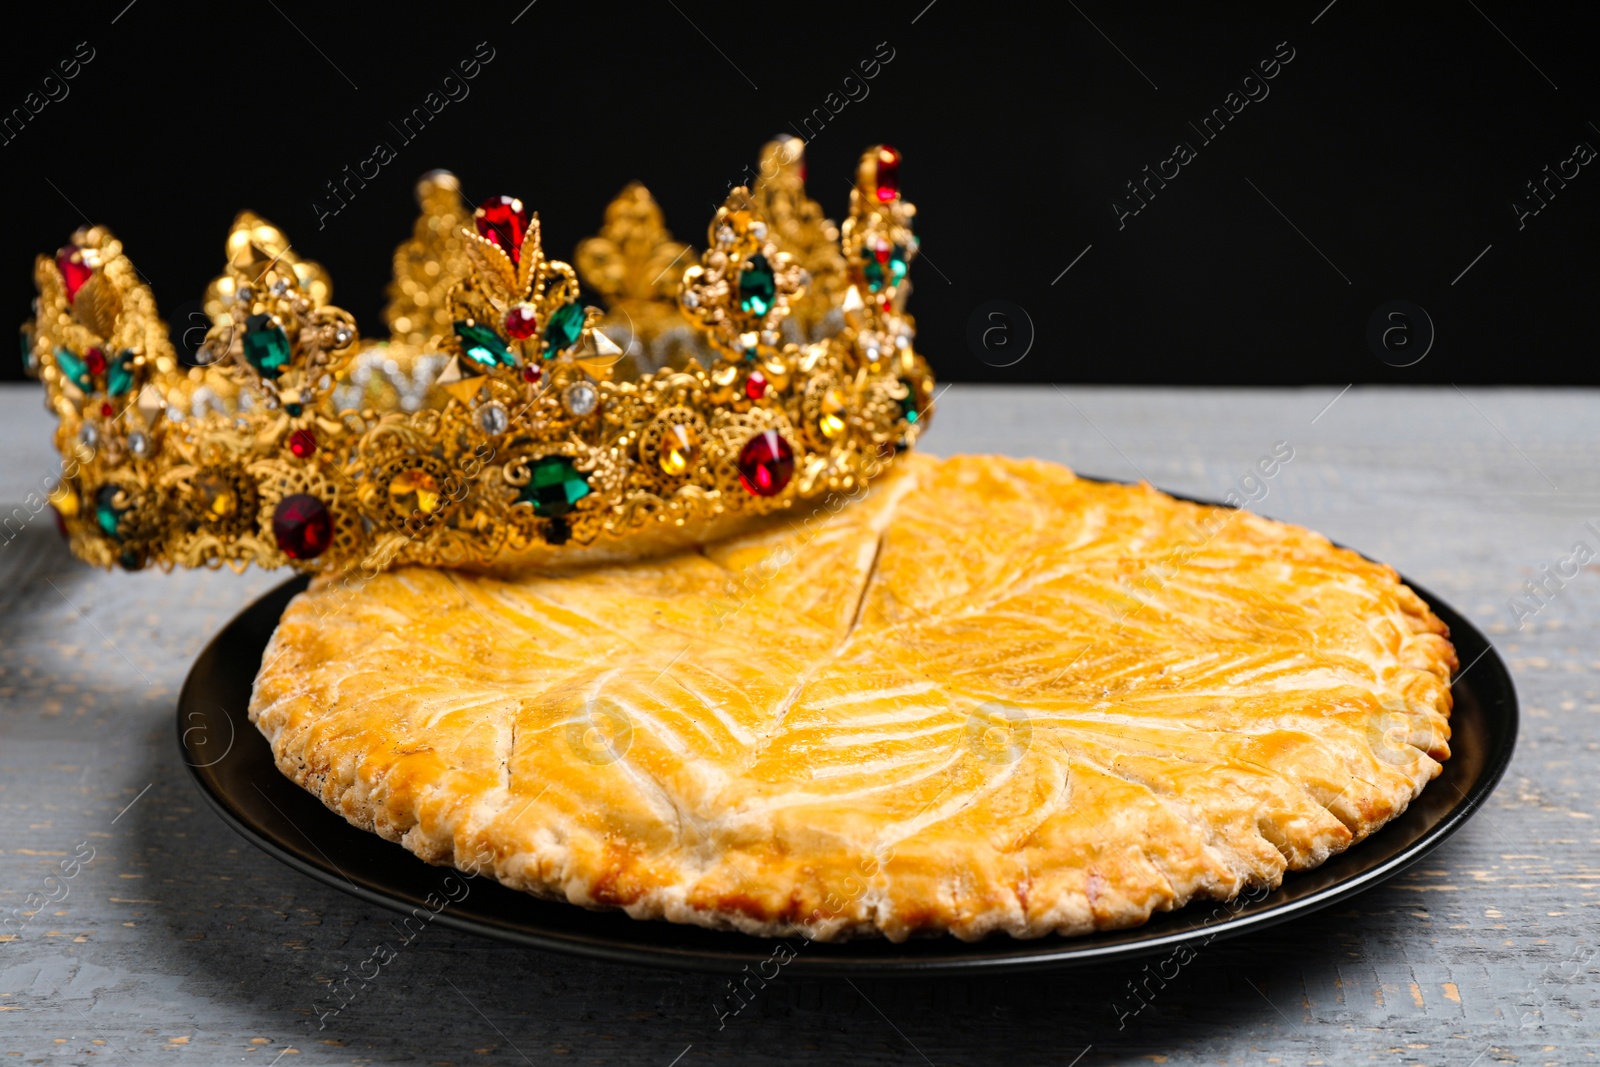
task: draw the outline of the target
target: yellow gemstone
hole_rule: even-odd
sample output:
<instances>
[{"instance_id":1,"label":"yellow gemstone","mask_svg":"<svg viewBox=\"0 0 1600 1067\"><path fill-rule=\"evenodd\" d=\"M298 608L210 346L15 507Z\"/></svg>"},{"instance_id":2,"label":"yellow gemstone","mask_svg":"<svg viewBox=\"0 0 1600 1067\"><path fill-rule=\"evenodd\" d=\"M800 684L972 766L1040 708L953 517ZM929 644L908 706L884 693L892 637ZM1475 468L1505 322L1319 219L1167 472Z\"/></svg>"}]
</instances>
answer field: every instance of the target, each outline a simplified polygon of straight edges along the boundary
<instances>
[{"instance_id":1,"label":"yellow gemstone","mask_svg":"<svg viewBox=\"0 0 1600 1067\"><path fill-rule=\"evenodd\" d=\"M844 394L837 388L829 388L822 398L821 409L823 413L819 419L819 429L824 438L832 440L842 435L847 427L842 414L847 406Z\"/></svg>"},{"instance_id":2,"label":"yellow gemstone","mask_svg":"<svg viewBox=\"0 0 1600 1067\"><path fill-rule=\"evenodd\" d=\"M390 482L389 493L392 501L404 511L404 502L407 497L414 495L416 503L416 510L424 514L431 515L439 508L441 495L436 479L425 471L413 469L395 476Z\"/></svg>"},{"instance_id":3,"label":"yellow gemstone","mask_svg":"<svg viewBox=\"0 0 1600 1067\"><path fill-rule=\"evenodd\" d=\"M228 480L215 473L205 473L196 478L195 487L203 508L205 518L217 520L224 519L234 514L238 506L237 495Z\"/></svg>"},{"instance_id":4,"label":"yellow gemstone","mask_svg":"<svg viewBox=\"0 0 1600 1067\"><path fill-rule=\"evenodd\" d=\"M700 443L698 435L692 426L684 424L676 424L668 428L661 443L658 461L660 467L667 475L676 476L683 475L700 456Z\"/></svg>"}]
</instances>

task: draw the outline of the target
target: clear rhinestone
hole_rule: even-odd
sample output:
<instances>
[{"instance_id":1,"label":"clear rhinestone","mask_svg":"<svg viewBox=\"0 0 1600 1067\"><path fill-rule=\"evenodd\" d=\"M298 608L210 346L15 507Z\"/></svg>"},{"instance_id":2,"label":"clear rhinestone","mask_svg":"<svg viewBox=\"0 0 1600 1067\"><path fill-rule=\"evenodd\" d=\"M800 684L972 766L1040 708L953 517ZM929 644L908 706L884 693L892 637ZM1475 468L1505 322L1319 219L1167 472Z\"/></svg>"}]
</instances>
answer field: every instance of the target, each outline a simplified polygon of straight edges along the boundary
<instances>
[{"instance_id":1,"label":"clear rhinestone","mask_svg":"<svg viewBox=\"0 0 1600 1067\"><path fill-rule=\"evenodd\" d=\"M483 406L477 413L477 423L480 429L491 435L499 435L505 433L509 426L509 416L504 406L494 401Z\"/></svg>"},{"instance_id":2,"label":"clear rhinestone","mask_svg":"<svg viewBox=\"0 0 1600 1067\"><path fill-rule=\"evenodd\" d=\"M749 233L758 240L765 240L767 233L767 227L762 221L752 221L749 226Z\"/></svg>"},{"instance_id":3,"label":"clear rhinestone","mask_svg":"<svg viewBox=\"0 0 1600 1067\"><path fill-rule=\"evenodd\" d=\"M98 444L99 438L98 430L91 424L84 424L80 430L79 439L82 444L92 449Z\"/></svg>"},{"instance_id":4,"label":"clear rhinestone","mask_svg":"<svg viewBox=\"0 0 1600 1067\"><path fill-rule=\"evenodd\" d=\"M146 434L137 430L128 435L128 446L130 451L135 457L144 458L150 452L150 441Z\"/></svg>"},{"instance_id":5,"label":"clear rhinestone","mask_svg":"<svg viewBox=\"0 0 1600 1067\"><path fill-rule=\"evenodd\" d=\"M273 283L271 287L271 292L276 296L282 297L289 290L289 283L284 279L280 278Z\"/></svg>"},{"instance_id":6,"label":"clear rhinestone","mask_svg":"<svg viewBox=\"0 0 1600 1067\"><path fill-rule=\"evenodd\" d=\"M698 293L691 290L684 293L682 299L682 303L687 307L693 309L699 307L701 302Z\"/></svg>"},{"instance_id":7,"label":"clear rhinestone","mask_svg":"<svg viewBox=\"0 0 1600 1067\"><path fill-rule=\"evenodd\" d=\"M728 226L722 226L717 231L716 236L716 240L719 246L727 247L732 245L735 239L735 235L733 229Z\"/></svg>"},{"instance_id":8,"label":"clear rhinestone","mask_svg":"<svg viewBox=\"0 0 1600 1067\"><path fill-rule=\"evenodd\" d=\"M236 293L236 299L241 302L247 302L253 299L254 295L252 289L248 286L240 286Z\"/></svg>"},{"instance_id":9,"label":"clear rhinestone","mask_svg":"<svg viewBox=\"0 0 1600 1067\"><path fill-rule=\"evenodd\" d=\"M334 340L336 347L343 347L349 344L354 337L354 332L349 326L340 324L334 331Z\"/></svg>"},{"instance_id":10,"label":"clear rhinestone","mask_svg":"<svg viewBox=\"0 0 1600 1067\"><path fill-rule=\"evenodd\" d=\"M563 405L570 414L580 417L593 413L598 405L599 397L598 391L592 383L581 381L568 386L563 395Z\"/></svg>"},{"instance_id":11,"label":"clear rhinestone","mask_svg":"<svg viewBox=\"0 0 1600 1067\"><path fill-rule=\"evenodd\" d=\"M773 330L769 330L761 332L761 342L768 346L777 346L780 340L780 336L778 332Z\"/></svg>"}]
</instances>

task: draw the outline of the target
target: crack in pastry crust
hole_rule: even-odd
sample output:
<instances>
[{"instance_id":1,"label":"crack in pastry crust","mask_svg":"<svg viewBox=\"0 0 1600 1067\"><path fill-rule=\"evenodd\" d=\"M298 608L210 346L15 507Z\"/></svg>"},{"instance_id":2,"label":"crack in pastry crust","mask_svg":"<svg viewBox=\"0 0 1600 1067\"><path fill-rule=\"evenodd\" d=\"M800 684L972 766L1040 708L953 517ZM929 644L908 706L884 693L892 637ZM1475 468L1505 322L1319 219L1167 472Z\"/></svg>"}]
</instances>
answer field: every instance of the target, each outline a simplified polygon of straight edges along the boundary
<instances>
[{"instance_id":1,"label":"crack in pastry crust","mask_svg":"<svg viewBox=\"0 0 1600 1067\"><path fill-rule=\"evenodd\" d=\"M1087 482L1056 464L999 457L910 458L859 502L666 558L511 581L411 568L381 575L354 589L321 579L289 606L267 652L250 708L284 772L348 819L436 863L464 865L537 895L706 926L816 937L1078 933L1133 925L1196 898L1224 899L1323 862L1400 814L1449 757L1450 673L1458 666L1444 626L1395 573L1300 527L1174 500L1150 487Z\"/></svg>"}]
</instances>

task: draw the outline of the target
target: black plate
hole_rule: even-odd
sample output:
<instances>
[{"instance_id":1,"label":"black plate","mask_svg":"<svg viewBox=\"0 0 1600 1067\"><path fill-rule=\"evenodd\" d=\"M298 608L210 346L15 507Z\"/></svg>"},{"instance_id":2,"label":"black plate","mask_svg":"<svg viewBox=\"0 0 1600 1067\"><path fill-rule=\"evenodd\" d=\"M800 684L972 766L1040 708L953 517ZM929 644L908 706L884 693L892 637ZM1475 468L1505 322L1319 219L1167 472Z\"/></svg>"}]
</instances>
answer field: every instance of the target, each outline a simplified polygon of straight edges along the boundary
<instances>
[{"instance_id":1,"label":"black plate","mask_svg":"<svg viewBox=\"0 0 1600 1067\"><path fill-rule=\"evenodd\" d=\"M1394 876L1438 846L1485 802L1511 759L1519 720L1515 690L1503 662L1480 631L1438 598L1408 582L1447 625L1465 671L1453 684L1452 759L1404 814L1364 842L1308 872L1288 875L1276 891L1229 905L1200 901L1173 912L1157 914L1141 927L1086 936L1015 940L1004 936L969 944L946 936L895 944L875 938L831 945L789 938L790 970L815 974L930 974L1068 967L1168 950L1183 942L1255 931L1328 906ZM180 750L208 802L240 835L293 868L371 903L401 911L439 909L444 897L461 897L461 880L372 833L357 829L276 770L268 743L247 719L247 704L265 647L288 601L307 585L302 576L275 588L230 622L199 656L180 695L177 720ZM474 877L464 898L437 911L435 921L463 930L543 949L629 963L730 973L771 958L779 942L541 900Z\"/></svg>"}]
</instances>

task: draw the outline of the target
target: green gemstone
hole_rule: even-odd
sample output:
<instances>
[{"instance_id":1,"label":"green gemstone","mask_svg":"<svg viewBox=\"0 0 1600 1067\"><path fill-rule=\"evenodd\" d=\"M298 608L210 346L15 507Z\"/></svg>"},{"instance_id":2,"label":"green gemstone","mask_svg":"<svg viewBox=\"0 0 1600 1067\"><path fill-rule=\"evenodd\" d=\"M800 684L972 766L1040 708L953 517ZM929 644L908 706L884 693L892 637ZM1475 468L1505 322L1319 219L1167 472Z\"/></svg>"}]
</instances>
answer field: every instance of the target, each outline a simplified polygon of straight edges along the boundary
<instances>
[{"instance_id":1,"label":"green gemstone","mask_svg":"<svg viewBox=\"0 0 1600 1067\"><path fill-rule=\"evenodd\" d=\"M33 335L31 330L24 328L19 332L22 363L25 369L30 373L34 371L36 362L33 345Z\"/></svg>"},{"instance_id":2,"label":"green gemstone","mask_svg":"<svg viewBox=\"0 0 1600 1067\"><path fill-rule=\"evenodd\" d=\"M95 496L95 516L97 524L105 535L114 539L120 539L119 531L120 521L128 509L115 507L115 499L119 489L115 484L108 484L99 488Z\"/></svg>"},{"instance_id":3,"label":"green gemstone","mask_svg":"<svg viewBox=\"0 0 1600 1067\"><path fill-rule=\"evenodd\" d=\"M875 293L881 290L884 284L884 268L876 259L868 259L863 268L863 273L870 291Z\"/></svg>"},{"instance_id":4,"label":"green gemstone","mask_svg":"<svg viewBox=\"0 0 1600 1067\"><path fill-rule=\"evenodd\" d=\"M481 324L457 320L454 324L454 330L467 357L482 366L493 368L498 365L510 367L515 366L515 360L504 340L490 328Z\"/></svg>"},{"instance_id":5,"label":"green gemstone","mask_svg":"<svg viewBox=\"0 0 1600 1067\"><path fill-rule=\"evenodd\" d=\"M557 517L570 512L575 504L592 491L585 477L577 471L570 457L558 455L548 455L532 462L530 482L519 493L519 502L531 504L536 515L543 517Z\"/></svg>"},{"instance_id":6,"label":"green gemstone","mask_svg":"<svg viewBox=\"0 0 1600 1067\"><path fill-rule=\"evenodd\" d=\"M285 412L292 418L299 418L303 411L302 405L291 402L284 405Z\"/></svg>"},{"instance_id":7,"label":"green gemstone","mask_svg":"<svg viewBox=\"0 0 1600 1067\"><path fill-rule=\"evenodd\" d=\"M905 246L897 244L893 247L888 264L891 276L891 284L897 284L903 280L907 273L908 267L908 254Z\"/></svg>"},{"instance_id":8,"label":"green gemstone","mask_svg":"<svg viewBox=\"0 0 1600 1067\"><path fill-rule=\"evenodd\" d=\"M749 314L765 315L771 308L775 299L776 287L774 272L765 256L759 253L749 257L738 279L741 308Z\"/></svg>"},{"instance_id":9,"label":"green gemstone","mask_svg":"<svg viewBox=\"0 0 1600 1067\"><path fill-rule=\"evenodd\" d=\"M575 345L581 337L585 319L585 309L580 303L573 302L565 305L552 314L543 334L546 342L545 358L551 358Z\"/></svg>"},{"instance_id":10,"label":"green gemstone","mask_svg":"<svg viewBox=\"0 0 1600 1067\"><path fill-rule=\"evenodd\" d=\"M92 376L85 360L64 347L57 347L55 354L56 367L62 375L84 392L92 392L93 385Z\"/></svg>"},{"instance_id":11,"label":"green gemstone","mask_svg":"<svg viewBox=\"0 0 1600 1067\"><path fill-rule=\"evenodd\" d=\"M908 424L915 424L919 419L921 414L917 406L917 393L911 383L902 380L901 384L907 389L907 395L905 399L899 401L902 417Z\"/></svg>"},{"instance_id":12,"label":"green gemstone","mask_svg":"<svg viewBox=\"0 0 1600 1067\"><path fill-rule=\"evenodd\" d=\"M257 314L246 319L244 336L242 342L243 354L252 367L264 378L274 379L278 377L288 362L291 350L290 342L281 326L276 323L269 314Z\"/></svg>"},{"instance_id":13,"label":"green gemstone","mask_svg":"<svg viewBox=\"0 0 1600 1067\"><path fill-rule=\"evenodd\" d=\"M127 394L132 388L134 381L134 352L130 349L125 349L109 367L107 375L107 391L110 396L117 397Z\"/></svg>"}]
</instances>

